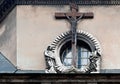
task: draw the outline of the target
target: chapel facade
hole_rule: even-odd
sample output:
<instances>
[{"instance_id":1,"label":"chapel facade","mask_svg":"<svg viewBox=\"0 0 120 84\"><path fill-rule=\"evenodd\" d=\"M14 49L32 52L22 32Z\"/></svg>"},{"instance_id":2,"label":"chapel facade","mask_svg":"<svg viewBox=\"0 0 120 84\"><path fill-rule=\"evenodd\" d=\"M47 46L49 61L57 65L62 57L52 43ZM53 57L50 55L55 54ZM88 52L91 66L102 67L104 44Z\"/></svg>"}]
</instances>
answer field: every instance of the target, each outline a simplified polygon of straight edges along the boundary
<instances>
[{"instance_id":1,"label":"chapel facade","mask_svg":"<svg viewBox=\"0 0 120 84\"><path fill-rule=\"evenodd\" d=\"M119 38L120 34L120 20L119 22L120 14L120 0L1 0L0 3L0 66L0 73L14 73L16 74L21 73L30 74L28 73L61 74L95 74L120 73L120 60L119 62L120 40Z\"/></svg>"}]
</instances>

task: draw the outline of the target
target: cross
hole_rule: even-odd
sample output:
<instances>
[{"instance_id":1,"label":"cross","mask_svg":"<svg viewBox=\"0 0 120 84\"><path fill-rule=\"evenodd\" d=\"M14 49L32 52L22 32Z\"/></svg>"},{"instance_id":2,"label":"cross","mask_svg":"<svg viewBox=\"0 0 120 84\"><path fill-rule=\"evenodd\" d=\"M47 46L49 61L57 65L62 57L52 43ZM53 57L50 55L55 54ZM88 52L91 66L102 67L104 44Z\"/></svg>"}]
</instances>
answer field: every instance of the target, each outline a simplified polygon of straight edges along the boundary
<instances>
[{"instance_id":1,"label":"cross","mask_svg":"<svg viewBox=\"0 0 120 84\"><path fill-rule=\"evenodd\" d=\"M93 13L92 12L86 13L78 13L78 6L76 4L72 3L70 5L71 12L65 13L55 13L55 18L58 19L68 19L71 25L71 29L72 39L72 65L76 68L77 67L76 63L77 59L77 53L76 55L77 51L76 53L77 48L76 50L77 45L76 47L77 43L77 30L76 32L77 28L77 22L82 19L94 18L93 17Z\"/></svg>"}]
</instances>

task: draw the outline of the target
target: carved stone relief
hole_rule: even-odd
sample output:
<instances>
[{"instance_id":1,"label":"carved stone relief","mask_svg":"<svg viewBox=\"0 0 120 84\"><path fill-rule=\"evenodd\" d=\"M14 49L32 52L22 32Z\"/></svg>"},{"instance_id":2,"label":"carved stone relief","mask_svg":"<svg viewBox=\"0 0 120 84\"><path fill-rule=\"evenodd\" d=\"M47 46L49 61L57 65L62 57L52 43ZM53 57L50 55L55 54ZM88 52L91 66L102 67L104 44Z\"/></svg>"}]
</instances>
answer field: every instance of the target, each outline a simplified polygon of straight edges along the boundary
<instances>
[{"instance_id":1,"label":"carved stone relief","mask_svg":"<svg viewBox=\"0 0 120 84\"><path fill-rule=\"evenodd\" d=\"M80 38L78 37L83 36L86 38L88 38L92 44L92 47L94 47L89 58L89 63L86 68L82 69L78 69L71 65L71 67L68 67L64 65L61 61L59 53L60 51L61 46L70 38L68 37L72 37L71 36L70 32L63 33L54 40L52 44L48 46L44 53L46 60L46 73L99 73L100 69L100 65L101 53L101 48L99 43L96 38L95 38L90 34L87 32L81 30L77 32L78 38L79 40Z\"/></svg>"}]
</instances>

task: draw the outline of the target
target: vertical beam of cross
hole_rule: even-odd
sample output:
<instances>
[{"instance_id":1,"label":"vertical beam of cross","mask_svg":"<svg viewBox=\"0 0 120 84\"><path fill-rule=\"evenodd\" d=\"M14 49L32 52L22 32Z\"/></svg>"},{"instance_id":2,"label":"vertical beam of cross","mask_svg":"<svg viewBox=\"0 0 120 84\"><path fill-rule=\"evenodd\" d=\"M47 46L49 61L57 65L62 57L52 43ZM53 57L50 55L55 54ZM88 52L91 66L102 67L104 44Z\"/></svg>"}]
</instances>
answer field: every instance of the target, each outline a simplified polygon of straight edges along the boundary
<instances>
[{"instance_id":1,"label":"vertical beam of cross","mask_svg":"<svg viewBox=\"0 0 120 84\"><path fill-rule=\"evenodd\" d=\"M72 59L73 57L72 61L72 65L75 67L77 67L77 61L76 63L77 59L77 51L76 53L77 49L77 22L82 19L94 18L93 17L93 13L78 13L78 6L76 4L72 3L70 5L71 12L67 13L55 13L55 17L59 19L68 19L71 25L71 28L70 32L71 30L72 40L71 38L72 42Z\"/></svg>"}]
</instances>

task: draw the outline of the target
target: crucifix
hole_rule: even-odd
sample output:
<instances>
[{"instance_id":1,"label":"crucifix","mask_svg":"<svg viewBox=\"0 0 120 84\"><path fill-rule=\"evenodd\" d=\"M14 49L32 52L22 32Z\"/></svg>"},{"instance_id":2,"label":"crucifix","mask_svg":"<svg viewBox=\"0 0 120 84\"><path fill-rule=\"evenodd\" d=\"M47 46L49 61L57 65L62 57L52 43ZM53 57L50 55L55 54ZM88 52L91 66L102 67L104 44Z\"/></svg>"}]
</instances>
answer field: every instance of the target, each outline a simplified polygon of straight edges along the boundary
<instances>
[{"instance_id":1,"label":"crucifix","mask_svg":"<svg viewBox=\"0 0 120 84\"><path fill-rule=\"evenodd\" d=\"M88 13L78 13L78 6L76 4L72 3L70 5L71 12L65 13L55 13L55 17L61 19L68 19L69 23L70 21L71 26L71 30L69 31L71 31L72 39L72 45L71 43L72 47L72 64L76 69L77 65L76 63L77 59L77 55L76 52L77 54L76 50L77 52L76 46L77 48L76 44L77 46L77 22L82 19L94 18L93 17L93 13L92 12Z\"/></svg>"}]
</instances>

